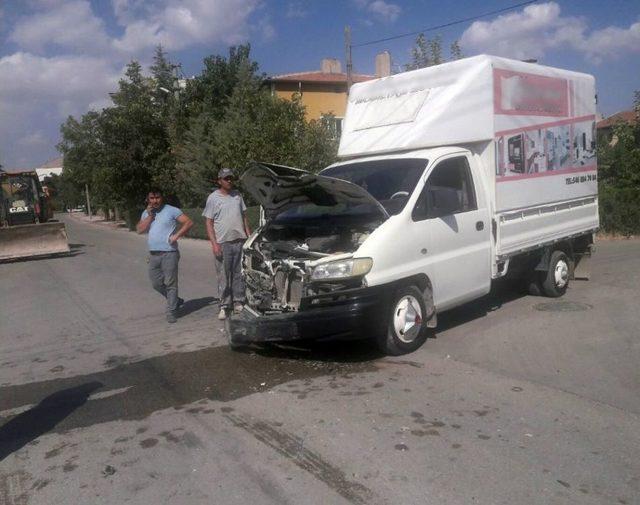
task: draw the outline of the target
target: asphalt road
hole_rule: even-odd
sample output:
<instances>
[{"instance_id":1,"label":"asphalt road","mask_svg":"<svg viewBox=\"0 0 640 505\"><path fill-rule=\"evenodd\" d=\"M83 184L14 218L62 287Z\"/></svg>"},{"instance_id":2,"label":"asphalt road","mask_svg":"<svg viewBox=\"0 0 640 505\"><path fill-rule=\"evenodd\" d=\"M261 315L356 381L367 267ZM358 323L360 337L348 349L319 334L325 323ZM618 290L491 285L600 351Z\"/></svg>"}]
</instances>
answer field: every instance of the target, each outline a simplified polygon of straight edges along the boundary
<instances>
[{"instance_id":1,"label":"asphalt road","mask_svg":"<svg viewBox=\"0 0 640 505\"><path fill-rule=\"evenodd\" d=\"M525 296L508 289L439 317L441 327L420 351L400 358L383 357L367 342L237 353L227 350L212 300L214 278L211 254L207 243L188 240L181 243L180 290L186 301L184 315L174 326L163 321L163 302L146 280L145 237L65 217L74 253L70 257L0 264L0 505L95 503L276 504L640 504L640 240L600 242L592 264L592 281L574 283L561 301Z\"/></svg>"}]
</instances>

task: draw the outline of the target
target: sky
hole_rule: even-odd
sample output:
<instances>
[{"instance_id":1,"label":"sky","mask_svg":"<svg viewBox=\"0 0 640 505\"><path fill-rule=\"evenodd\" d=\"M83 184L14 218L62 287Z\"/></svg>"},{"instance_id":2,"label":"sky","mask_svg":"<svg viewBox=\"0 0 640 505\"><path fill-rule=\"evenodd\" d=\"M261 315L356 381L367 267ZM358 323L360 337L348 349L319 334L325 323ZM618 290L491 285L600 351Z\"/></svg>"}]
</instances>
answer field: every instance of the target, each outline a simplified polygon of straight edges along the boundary
<instances>
[{"instance_id":1,"label":"sky","mask_svg":"<svg viewBox=\"0 0 640 505\"><path fill-rule=\"evenodd\" d=\"M339 58L344 66L344 28L351 26L354 72L373 74L375 53L389 50L396 71L409 61L415 35L370 45L361 44L445 24L513 6L523 0L459 0L454 2L415 0L0 0L0 164L13 168L32 168L58 156L59 126L70 115L79 116L90 110L109 106L109 92L114 91L127 63L135 58L148 68L155 47L161 43L172 61L179 63L186 78L201 73L203 58L213 54L227 55L229 46L250 42L253 57L267 75L317 70L323 57ZM633 90L640 90L640 3L636 0L540 0L532 4L425 33L429 37L441 35L444 49L457 39L465 56L484 53L519 59L536 58L540 63L595 75L598 91L598 111L605 116L633 107Z\"/></svg>"}]
</instances>

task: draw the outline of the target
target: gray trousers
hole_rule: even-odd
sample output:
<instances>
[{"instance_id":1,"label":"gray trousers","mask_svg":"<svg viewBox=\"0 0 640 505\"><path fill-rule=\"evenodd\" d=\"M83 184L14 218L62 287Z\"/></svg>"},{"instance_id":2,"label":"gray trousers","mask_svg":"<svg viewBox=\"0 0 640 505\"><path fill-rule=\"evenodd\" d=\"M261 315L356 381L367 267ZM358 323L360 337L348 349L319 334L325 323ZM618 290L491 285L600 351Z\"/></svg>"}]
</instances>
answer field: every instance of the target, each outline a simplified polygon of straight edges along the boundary
<instances>
[{"instance_id":1,"label":"gray trousers","mask_svg":"<svg viewBox=\"0 0 640 505\"><path fill-rule=\"evenodd\" d=\"M237 240L239 241L225 242L221 243L222 253L222 258L216 258L216 261L221 263L221 268L217 269L218 279L218 289L220 300L220 306L226 308L231 307L232 303L236 302L245 303L245 286L242 274L242 248L245 240Z\"/></svg>"},{"instance_id":2,"label":"gray trousers","mask_svg":"<svg viewBox=\"0 0 640 505\"><path fill-rule=\"evenodd\" d=\"M166 309L167 313L175 313L178 306L178 266L180 255L178 251L173 252L163 252L150 254L149 259L149 276L153 288L159 293L165 297L167 301L167 305Z\"/></svg>"}]
</instances>

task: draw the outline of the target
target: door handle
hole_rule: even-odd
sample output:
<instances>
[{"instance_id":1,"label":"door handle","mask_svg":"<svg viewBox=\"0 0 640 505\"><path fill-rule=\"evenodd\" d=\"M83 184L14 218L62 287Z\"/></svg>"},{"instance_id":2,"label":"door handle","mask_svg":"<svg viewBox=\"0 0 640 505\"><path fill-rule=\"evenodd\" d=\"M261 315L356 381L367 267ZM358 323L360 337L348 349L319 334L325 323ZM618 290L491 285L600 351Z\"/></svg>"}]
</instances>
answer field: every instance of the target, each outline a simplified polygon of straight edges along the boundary
<instances>
[{"instance_id":1,"label":"door handle","mask_svg":"<svg viewBox=\"0 0 640 505\"><path fill-rule=\"evenodd\" d=\"M480 221L476 222L476 230L479 231L483 230L484 228L484 223L483 221Z\"/></svg>"}]
</instances>

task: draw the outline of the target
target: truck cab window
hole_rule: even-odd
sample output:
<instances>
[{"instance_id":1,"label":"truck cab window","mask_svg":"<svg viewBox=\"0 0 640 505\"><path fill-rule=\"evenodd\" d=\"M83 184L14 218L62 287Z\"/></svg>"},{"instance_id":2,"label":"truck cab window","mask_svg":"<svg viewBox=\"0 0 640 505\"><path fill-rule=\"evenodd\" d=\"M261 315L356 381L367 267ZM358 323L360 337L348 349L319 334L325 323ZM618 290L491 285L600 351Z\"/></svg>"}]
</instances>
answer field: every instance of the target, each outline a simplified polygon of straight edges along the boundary
<instances>
[{"instance_id":1,"label":"truck cab window","mask_svg":"<svg viewBox=\"0 0 640 505\"><path fill-rule=\"evenodd\" d=\"M439 163L431 173L427 182L418 199L412 213L412 217L415 221L446 216L469 211L477 209L476 197L470 170L466 157L462 156L447 159Z\"/></svg>"}]
</instances>

